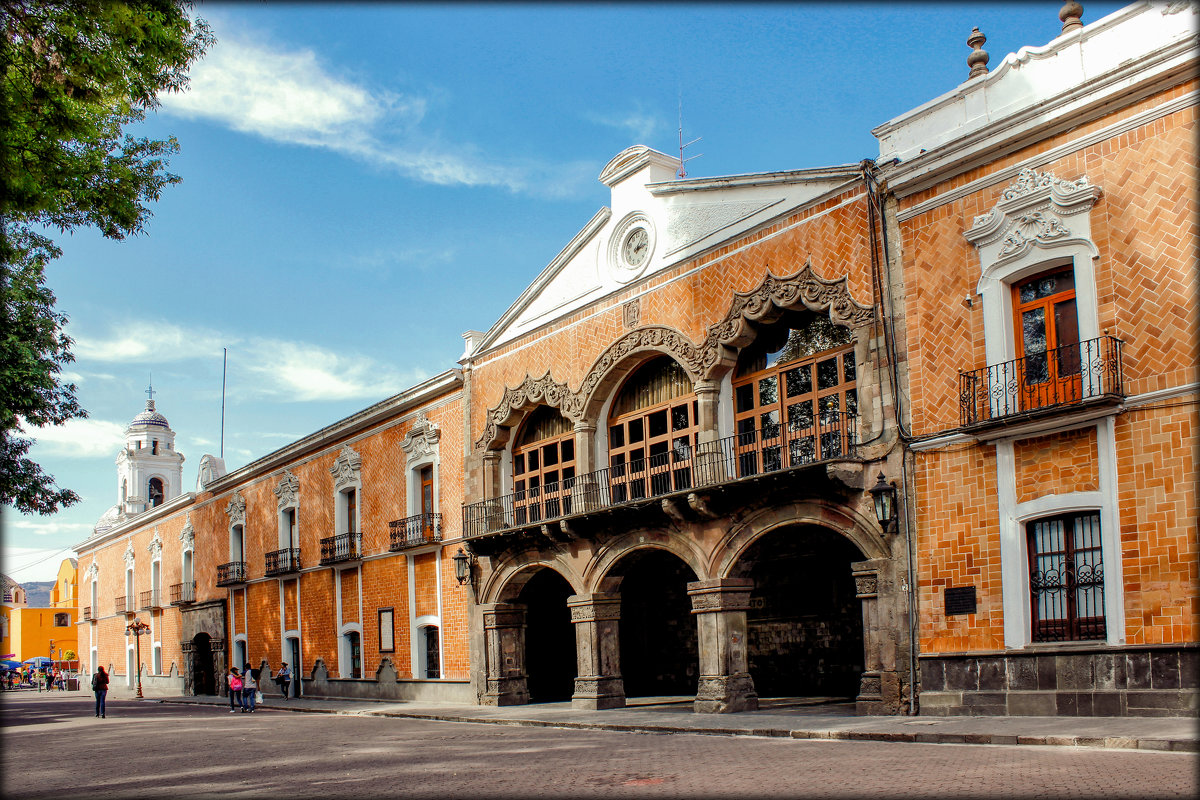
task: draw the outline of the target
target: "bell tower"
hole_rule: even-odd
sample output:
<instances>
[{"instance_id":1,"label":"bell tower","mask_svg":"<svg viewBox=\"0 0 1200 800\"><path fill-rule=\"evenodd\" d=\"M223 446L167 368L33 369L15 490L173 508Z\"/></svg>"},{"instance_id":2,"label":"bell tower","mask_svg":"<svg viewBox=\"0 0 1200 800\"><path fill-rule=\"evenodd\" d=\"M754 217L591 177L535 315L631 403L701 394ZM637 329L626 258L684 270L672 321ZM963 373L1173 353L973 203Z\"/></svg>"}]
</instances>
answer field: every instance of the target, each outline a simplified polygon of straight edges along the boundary
<instances>
[{"instance_id":1,"label":"bell tower","mask_svg":"<svg viewBox=\"0 0 1200 800\"><path fill-rule=\"evenodd\" d=\"M175 432L171 430L165 416L156 410L152 385L147 390L148 398L145 409L132 420L125 430L125 445L117 457L118 507L123 514L130 516L141 513L170 500L182 493L182 465L185 457L175 450Z\"/></svg>"}]
</instances>

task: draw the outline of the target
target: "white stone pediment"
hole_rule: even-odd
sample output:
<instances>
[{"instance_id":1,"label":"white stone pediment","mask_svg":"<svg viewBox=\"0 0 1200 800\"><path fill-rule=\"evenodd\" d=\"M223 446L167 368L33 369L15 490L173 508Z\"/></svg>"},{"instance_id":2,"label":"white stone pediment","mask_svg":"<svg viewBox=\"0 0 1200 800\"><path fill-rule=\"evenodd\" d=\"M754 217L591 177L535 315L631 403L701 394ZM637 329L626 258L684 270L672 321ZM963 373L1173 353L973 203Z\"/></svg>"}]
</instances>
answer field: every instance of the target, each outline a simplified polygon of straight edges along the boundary
<instances>
[{"instance_id":1,"label":"white stone pediment","mask_svg":"<svg viewBox=\"0 0 1200 800\"><path fill-rule=\"evenodd\" d=\"M639 146L620 153L606 166L599 179L611 188L611 206L601 209L566 246L500 319L479 341L474 352L501 345L550 323L608 295L613 294L796 209L820 199L858 179L858 166L850 165L821 169L697 179L676 179L677 158Z\"/></svg>"}]
</instances>

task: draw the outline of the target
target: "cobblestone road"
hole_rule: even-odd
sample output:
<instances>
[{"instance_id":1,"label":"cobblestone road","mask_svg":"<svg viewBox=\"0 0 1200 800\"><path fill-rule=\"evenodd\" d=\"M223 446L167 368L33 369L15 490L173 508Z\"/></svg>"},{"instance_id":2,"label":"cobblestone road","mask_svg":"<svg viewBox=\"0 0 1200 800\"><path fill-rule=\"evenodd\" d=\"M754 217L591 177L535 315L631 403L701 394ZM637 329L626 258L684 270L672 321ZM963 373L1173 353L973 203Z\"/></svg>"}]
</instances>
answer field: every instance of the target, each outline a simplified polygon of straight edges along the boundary
<instances>
[{"instance_id":1,"label":"cobblestone road","mask_svg":"<svg viewBox=\"0 0 1200 800\"><path fill-rule=\"evenodd\" d=\"M911 797L1150 798L1191 797L1200 780L1200 760L1193 754L1067 748L803 741L685 734L655 735L451 723L262 710L252 715L230 714L227 707L196 707L124 700L110 701L108 719L95 719L87 696L16 696L2 700L3 751L0 790L5 798L299 797L420 797L459 798L557 797L872 798Z\"/></svg>"}]
</instances>

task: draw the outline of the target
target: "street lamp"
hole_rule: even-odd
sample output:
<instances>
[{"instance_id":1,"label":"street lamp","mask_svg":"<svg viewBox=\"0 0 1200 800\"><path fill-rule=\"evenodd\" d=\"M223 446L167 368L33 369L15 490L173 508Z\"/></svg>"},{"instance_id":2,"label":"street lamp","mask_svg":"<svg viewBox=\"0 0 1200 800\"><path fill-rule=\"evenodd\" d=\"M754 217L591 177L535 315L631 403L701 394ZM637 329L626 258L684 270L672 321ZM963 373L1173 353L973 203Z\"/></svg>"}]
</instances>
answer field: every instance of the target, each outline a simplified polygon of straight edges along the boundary
<instances>
[{"instance_id":1,"label":"street lamp","mask_svg":"<svg viewBox=\"0 0 1200 800\"><path fill-rule=\"evenodd\" d=\"M126 627L126 635L135 635L137 670L137 684L136 697L140 699L143 698L141 679L140 640L141 635L147 633L151 630L151 626L140 621L136 616L133 621Z\"/></svg>"},{"instance_id":2,"label":"street lamp","mask_svg":"<svg viewBox=\"0 0 1200 800\"><path fill-rule=\"evenodd\" d=\"M473 566L474 558L473 554L468 554L460 547L457 552L452 558L454 563L456 580L460 586L470 583L472 587L473 593L477 591Z\"/></svg>"},{"instance_id":3,"label":"street lamp","mask_svg":"<svg viewBox=\"0 0 1200 800\"><path fill-rule=\"evenodd\" d=\"M894 482L886 482L883 472L879 472L876 484L869 491L873 498L874 509L877 519L885 531L892 534L896 521L895 507L896 491Z\"/></svg>"}]
</instances>

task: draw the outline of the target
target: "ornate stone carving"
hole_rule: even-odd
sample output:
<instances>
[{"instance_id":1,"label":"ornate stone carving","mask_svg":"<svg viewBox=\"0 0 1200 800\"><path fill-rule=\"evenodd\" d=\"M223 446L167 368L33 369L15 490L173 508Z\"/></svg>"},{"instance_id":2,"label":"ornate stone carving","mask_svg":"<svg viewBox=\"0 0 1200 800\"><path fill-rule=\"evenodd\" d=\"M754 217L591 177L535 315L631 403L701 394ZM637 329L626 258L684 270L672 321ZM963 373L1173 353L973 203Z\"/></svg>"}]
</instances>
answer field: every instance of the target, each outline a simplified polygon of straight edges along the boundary
<instances>
[{"instance_id":1,"label":"ornate stone carving","mask_svg":"<svg viewBox=\"0 0 1200 800\"><path fill-rule=\"evenodd\" d=\"M865 674L861 676L859 697L876 697L881 696L882 691L881 678L877 675Z\"/></svg>"},{"instance_id":2,"label":"ornate stone carving","mask_svg":"<svg viewBox=\"0 0 1200 800\"><path fill-rule=\"evenodd\" d=\"M299 480L290 470L285 470L279 483L273 491L277 498L279 510L298 504Z\"/></svg>"},{"instance_id":3,"label":"ornate stone carving","mask_svg":"<svg viewBox=\"0 0 1200 800\"><path fill-rule=\"evenodd\" d=\"M162 548L162 542L157 527L156 527L152 538L147 547L148 551L151 555L152 560L161 558Z\"/></svg>"},{"instance_id":4,"label":"ornate stone carving","mask_svg":"<svg viewBox=\"0 0 1200 800\"><path fill-rule=\"evenodd\" d=\"M194 529L190 520L190 512L186 515L185 524L180 533L178 538L182 545L182 549L185 551L194 549L195 534ZM244 504L243 506L243 517L244 515Z\"/></svg>"},{"instance_id":5,"label":"ornate stone carving","mask_svg":"<svg viewBox=\"0 0 1200 800\"><path fill-rule=\"evenodd\" d=\"M401 447L406 454L409 463L436 455L438 442L440 438L440 430L437 425L429 420L424 411L420 411L412 427L401 443Z\"/></svg>"},{"instance_id":6,"label":"ornate stone carving","mask_svg":"<svg viewBox=\"0 0 1200 800\"><path fill-rule=\"evenodd\" d=\"M246 505L245 500L240 491L235 491L225 509L225 511L228 516L230 525L240 524L244 524L245 520L245 513ZM278 488L275 493L278 495Z\"/></svg>"},{"instance_id":7,"label":"ornate stone carving","mask_svg":"<svg viewBox=\"0 0 1200 800\"><path fill-rule=\"evenodd\" d=\"M1070 232L1057 217L1047 212L1035 211L1019 216L1003 240L999 252L1001 257L1027 249L1031 243L1045 243L1055 239L1070 236Z\"/></svg>"},{"instance_id":8,"label":"ornate stone carving","mask_svg":"<svg viewBox=\"0 0 1200 800\"><path fill-rule=\"evenodd\" d=\"M96 580L99 572L99 568L97 563L94 560L89 566L85 572L85 576L92 580Z\"/></svg>"},{"instance_id":9,"label":"ornate stone carving","mask_svg":"<svg viewBox=\"0 0 1200 800\"><path fill-rule=\"evenodd\" d=\"M854 576L856 587L856 595L859 597L867 597L876 596L878 592L878 579L875 573L857 574Z\"/></svg>"},{"instance_id":10,"label":"ornate stone carving","mask_svg":"<svg viewBox=\"0 0 1200 800\"><path fill-rule=\"evenodd\" d=\"M586 603L577 605L571 604L570 608L571 622L576 623L607 620L619 620L621 615L619 602L608 601L597 603Z\"/></svg>"},{"instance_id":11,"label":"ornate stone carving","mask_svg":"<svg viewBox=\"0 0 1200 800\"><path fill-rule=\"evenodd\" d=\"M623 305L622 310L624 326L628 329L634 328L638 325L640 318L640 300L636 298L629 301Z\"/></svg>"},{"instance_id":12,"label":"ornate stone carving","mask_svg":"<svg viewBox=\"0 0 1200 800\"><path fill-rule=\"evenodd\" d=\"M131 540L127 542L127 547L124 553L123 557L127 568L132 568L135 563L135 553Z\"/></svg>"},{"instance_id":13,"label":"ornate stone carving","mask_svg":"<svg viewBox=\"0 0 1200 800\"><path fill-rule=\"evenodd\" d=\"M334 479L335 490L339 490L345 485L361 482L361 455L345 444L340 452L333 465L329 470Z\"/></svg>"},{"instance_id":14,"label":"ornate stone carving","mask_svg":"<svg viewBox=\"0 0 1200 800\"><path fill-rule=\"evenodd\" d=\"M500 402L487 412L487 419L483 433L476 446L483 449L496 439L500 426L504 425L513 413L530 405L542 403L559 409L566 417L574 422L579 420L579 412L582 406L578 403L566 384L554 380L548 372L542 377L536 380L528 376L516 387L506 389ZM575 413L568 412L568 404Z\"/></svg>"},{"instance_id":15,"label":"ornate stone carving","mask_svg":"<svg viewBox=\"0 0 1200 800\"><path fill-rule=\"evenodd\" d=\"M1041 173L1027 168L1020 171L1016 179L1001 195L1001 199L1005 201L1021 198L1047 188L1057 188L1062 192L1067 193L1088 188L1088 179L1084 177L1076 181L1070 181L1058 178L1051 173Z\"/></svg>"},{"instance_id":16,"label":"ornate stone carving","mask_svg":"<svg viewBox=\"0 0 1200 800\"><path fill-rule=\"evenodd\" d=\"M572 419L582 418L586 399L590 398L596 387L613 366L629 355L641 351L651 350L669 354L686 369L694 381L701 378L716 361L716 350L702 346L698 346L680 332L664 326L649 326L628 333L609 346L593 365L568 408L575 414Z\"/></svg>"}]
</instances>

